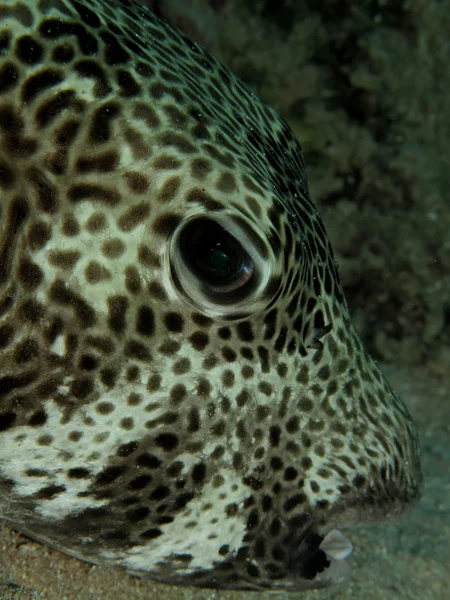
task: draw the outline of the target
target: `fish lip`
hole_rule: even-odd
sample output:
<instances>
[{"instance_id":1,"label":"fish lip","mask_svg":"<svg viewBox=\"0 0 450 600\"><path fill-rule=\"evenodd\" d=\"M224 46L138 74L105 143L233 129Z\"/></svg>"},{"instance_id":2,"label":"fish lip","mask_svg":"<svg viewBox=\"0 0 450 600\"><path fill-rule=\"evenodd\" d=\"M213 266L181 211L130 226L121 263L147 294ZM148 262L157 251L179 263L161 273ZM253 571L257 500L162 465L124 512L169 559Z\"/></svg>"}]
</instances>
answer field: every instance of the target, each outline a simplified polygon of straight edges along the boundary
<instances>
[{"instance_id":1,"label":"fish lip","mask_svg":"<svg viewBox=\"0 0 450 600\"><path fill-rule=\"evenodd\" d=\"M352 561L353 543L337 529L333 529L324 534L324 538L320 544L319 548L325 555L329 562L329 566L316 576L313 581L315 585L326 586L344 583L348 581L350 577L352 568Z\"/></svg>"},{"instance_id":2,"label":"fish lip","mask_svg":"<svg viewBox=\"0 0 450 600\"><path fill-rule=\"evenodd\" d=\"M319 547L325 552L328 557L337 560L345 560L352 554L353 546L349 539L337 529L332 529L326 533Z\"/></svg>"}]
</instances>

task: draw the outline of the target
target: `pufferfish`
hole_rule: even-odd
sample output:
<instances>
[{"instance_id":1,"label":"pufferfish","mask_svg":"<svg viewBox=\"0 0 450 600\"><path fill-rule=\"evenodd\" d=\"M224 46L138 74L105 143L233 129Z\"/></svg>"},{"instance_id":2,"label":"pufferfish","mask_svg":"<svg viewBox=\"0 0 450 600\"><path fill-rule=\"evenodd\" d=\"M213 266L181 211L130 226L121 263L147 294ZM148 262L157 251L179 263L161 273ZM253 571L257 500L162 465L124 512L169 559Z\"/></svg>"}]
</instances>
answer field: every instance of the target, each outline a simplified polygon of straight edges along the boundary
<instances>
[{"instance_id":1,"label":"pufferfish","mask_svg":"<svg viewBox=\"0 0 450 600\"><path fill-rule=\"evenodd\" d=\"M350 544L336 529L397 516L419 496L421 480L417 436L408 412L366 352L351 323L330 242L309 195L301 148L286 123L239 80L195 44L132 0L5 0L0 5L0 515L10 526L85 561L124 568L131 573L170 583L214 588L296 590L323 586L346 578Z\"/></svg>"}]
</instances>

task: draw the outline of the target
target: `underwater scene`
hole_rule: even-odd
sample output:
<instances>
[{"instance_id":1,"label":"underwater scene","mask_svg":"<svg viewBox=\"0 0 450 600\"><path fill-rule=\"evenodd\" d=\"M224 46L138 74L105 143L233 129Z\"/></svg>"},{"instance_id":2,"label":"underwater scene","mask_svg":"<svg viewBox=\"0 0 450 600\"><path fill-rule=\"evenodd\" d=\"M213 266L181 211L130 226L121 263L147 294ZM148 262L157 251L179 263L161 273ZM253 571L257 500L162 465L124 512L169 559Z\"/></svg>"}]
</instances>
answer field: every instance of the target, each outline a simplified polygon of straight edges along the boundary
<instances>
[{"instance_id":1,"label":"underwater scene","mask_svg":"<svg viewBox=\"0 0 450 600\"><path fill-rule=\"evenodd\" d=\"M450 162L448 148L450 133L450 1L436 0L2 0L0 10L0 600L243 600L450 599Z\"/></svg>"}]
</instances>

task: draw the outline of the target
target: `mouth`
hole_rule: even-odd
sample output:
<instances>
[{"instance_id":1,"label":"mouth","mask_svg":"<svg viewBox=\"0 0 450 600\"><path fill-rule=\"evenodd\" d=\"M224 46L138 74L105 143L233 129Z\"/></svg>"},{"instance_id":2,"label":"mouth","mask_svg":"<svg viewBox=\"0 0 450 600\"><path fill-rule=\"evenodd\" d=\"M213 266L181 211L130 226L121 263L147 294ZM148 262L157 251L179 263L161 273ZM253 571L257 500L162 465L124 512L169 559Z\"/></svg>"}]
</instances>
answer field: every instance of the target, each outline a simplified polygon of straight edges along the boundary
<instances>
[{"instance_id":1,"label":"mouth","mask_svg":"<svg viewBox=\"0 0 450 600\"><path fill-rule=\"evenodd\" d=\"M320 573L316 577L314 582L319 584L328 585L339 583L343 583L349 579L351 572L351 556L353 549L352 543L337 529L333 529L325 535L319 547L325 555L329 565Z\"/></svg>"}]
</instances>

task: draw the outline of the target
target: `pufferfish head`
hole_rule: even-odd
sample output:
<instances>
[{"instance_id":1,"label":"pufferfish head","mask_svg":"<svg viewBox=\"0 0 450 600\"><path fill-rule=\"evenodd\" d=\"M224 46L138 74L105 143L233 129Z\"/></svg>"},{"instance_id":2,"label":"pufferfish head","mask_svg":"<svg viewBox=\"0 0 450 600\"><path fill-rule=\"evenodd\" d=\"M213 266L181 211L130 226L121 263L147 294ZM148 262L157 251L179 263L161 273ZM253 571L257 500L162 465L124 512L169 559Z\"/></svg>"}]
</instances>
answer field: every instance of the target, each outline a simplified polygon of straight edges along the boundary
<instances>
[{"instance_id":1,"label":"pufferfish head","mask_svg":"<svg viewBox=\"0 0 450 600\"><path fill-rule=\"evenodd\" d=\"M23 8L0 13L0 26L8 28L0 65L0 514L17 528L83 560L122 567L169 583L239 589L305 589L344 579L349 548L336 527L383 520L399 514L418 497L421 477L416 432L406 409L364 349L350 320L329 239L309 195L301 150L286 123L229 72L181 34L129 1L113 8L104 0L89 3L64 1L31 2L27 20Z\"/></svg>"}]
</instances>

